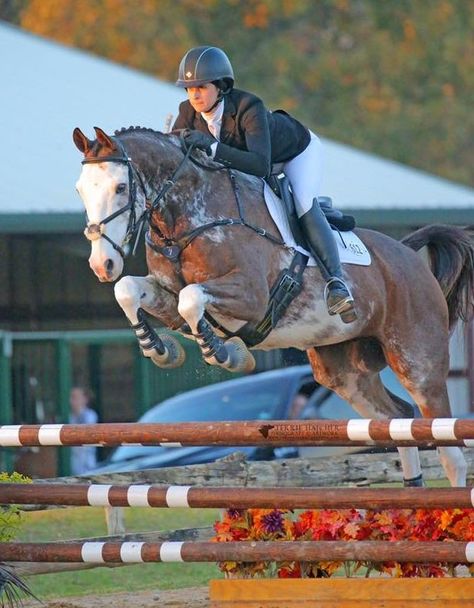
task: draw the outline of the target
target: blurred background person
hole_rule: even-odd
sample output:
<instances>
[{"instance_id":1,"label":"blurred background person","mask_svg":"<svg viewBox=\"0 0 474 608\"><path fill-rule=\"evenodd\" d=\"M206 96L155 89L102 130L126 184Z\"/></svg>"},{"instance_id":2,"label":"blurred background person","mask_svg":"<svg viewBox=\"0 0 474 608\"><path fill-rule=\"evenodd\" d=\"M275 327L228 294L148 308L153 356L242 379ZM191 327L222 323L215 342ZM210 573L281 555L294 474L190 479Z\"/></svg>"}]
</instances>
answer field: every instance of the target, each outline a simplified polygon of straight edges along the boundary
<instances>
[{"instance_id":1,"label":"blurred background person","mask_svg":"<svg viewBox=\"0 0 474 608\"><path fill-rule=\"evenodd\" d=\"M95 424L98 420L98 416L95 410L91 408L93 397L92 393L88 388L77 386L71 389L69 401L71 410L70 419L70 424ZM79 475L96 467L97 463L96 452L96 446L76 446L71 448L71 475Z\"/></svg>"}]
</instances>

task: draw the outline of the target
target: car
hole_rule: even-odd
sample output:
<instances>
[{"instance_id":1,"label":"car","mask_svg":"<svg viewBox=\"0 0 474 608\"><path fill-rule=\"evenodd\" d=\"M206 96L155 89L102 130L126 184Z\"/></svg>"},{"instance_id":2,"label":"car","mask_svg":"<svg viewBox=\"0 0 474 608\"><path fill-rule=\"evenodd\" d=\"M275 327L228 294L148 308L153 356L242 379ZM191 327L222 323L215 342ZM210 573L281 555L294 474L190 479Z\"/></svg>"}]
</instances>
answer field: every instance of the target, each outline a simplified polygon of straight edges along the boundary
<instances>
[{"instance_id":1,"label":"car","mask_svg":"<svg viewBox=\"0 0 474 608\"><path fill-rule=\"evenodd\" d=\"M316 383L309 365L299 365L260 373L214 384L177 395L164 401L148 410L137 422L142 423L191 422L210 421L293 419L322 418L331 419L343 419L359 417L349 404L332 392ZM247 460L267 460L308 455L312 457L325 456L329 454L364 450L364 448L325 447L297 448L293 447L275 448L266 446L244 447L220 446L182 447L141 446L119 446L111 455L89 474L124 472L155 468L213 462L238 450L245 453ZM408 397L397 383L392 372L384 375L389 389L403 397Z\"/></svg>"}]
</instances>

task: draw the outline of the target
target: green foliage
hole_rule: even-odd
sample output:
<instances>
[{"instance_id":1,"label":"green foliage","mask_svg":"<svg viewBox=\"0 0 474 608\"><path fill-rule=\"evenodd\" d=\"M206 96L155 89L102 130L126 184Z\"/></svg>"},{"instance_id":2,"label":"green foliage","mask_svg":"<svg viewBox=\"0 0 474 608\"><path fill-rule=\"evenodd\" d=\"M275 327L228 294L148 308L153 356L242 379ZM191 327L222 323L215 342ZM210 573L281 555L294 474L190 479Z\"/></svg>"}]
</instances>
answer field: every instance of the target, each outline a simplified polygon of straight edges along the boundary
<instances>
[{"instance_id":1,"label":"green foliage","mask_svg":"<svg viewBox=\"0 0 474 608\"><path fill-rule=\"evenodd\" d=\"M4 505L0 507L0 542L7 542L14 538L18 532L22 522L22 513L17 505ZM0 474L0 483L31 483L30 479L20 474L15 472L10 475L4 472Z\"/></svg>"},{"instance_id":2,"label":"green foliage","mask_svg":"<svg viewBox=\"0 0 474 608\"><path fill-rule=\"evenodd\" d=\"M474 3L463 0L301 0L142 0L136 3L125 0L10 0L17 18L23 27L155 74L170 81L175 79L179 59L189 47L201 44L221 45L231 57L237 73L237 85L260 94L270 107L284 107L321 134L468 184L474 184L474 122L471 117L474 94Z\"/></svg>"}]
</instances>

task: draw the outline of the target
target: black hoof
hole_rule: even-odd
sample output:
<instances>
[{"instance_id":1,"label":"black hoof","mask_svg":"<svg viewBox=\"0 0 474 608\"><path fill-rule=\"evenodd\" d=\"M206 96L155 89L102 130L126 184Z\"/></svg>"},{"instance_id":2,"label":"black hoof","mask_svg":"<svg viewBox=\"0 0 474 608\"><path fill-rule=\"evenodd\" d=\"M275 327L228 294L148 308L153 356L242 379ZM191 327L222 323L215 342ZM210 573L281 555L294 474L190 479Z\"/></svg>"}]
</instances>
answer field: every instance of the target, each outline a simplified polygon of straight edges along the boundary
<instances>
[{"instance_id":1,"label":"black hoof","mask_svg":"<svg viewBox=\"0 0 474 608\"><path fill-rule=\"evenodd\" d=\"M422 473L420 475L414 478L410 479L403 479L404 487L423 487L425 486Z\"/></svg>"}]
</instances>

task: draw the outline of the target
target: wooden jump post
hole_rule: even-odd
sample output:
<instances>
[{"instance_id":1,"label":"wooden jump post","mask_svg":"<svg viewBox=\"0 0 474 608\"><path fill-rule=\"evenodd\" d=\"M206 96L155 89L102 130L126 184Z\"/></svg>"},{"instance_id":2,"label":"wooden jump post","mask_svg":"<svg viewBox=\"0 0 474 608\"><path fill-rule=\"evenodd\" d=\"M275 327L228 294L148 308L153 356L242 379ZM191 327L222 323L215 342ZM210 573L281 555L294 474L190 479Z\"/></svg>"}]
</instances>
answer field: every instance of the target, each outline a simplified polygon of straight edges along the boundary
<instances>
[{"instance_id":1,"label":"wooden jump post","mask_svg":"<svg viewBox=\"0 0 474 608\"><path fill-rule=\"evenodd\" d=\"M0 504L57 505L79 506L124 507L131 506L148 507L224 508L243 509L252 508L303 509L350 508L373 509L399 508L403 509L422 508L442 509L474 507L474 489L470 488L321 488L258 488L137 485L73 484L48 483L24 484L2 483L0 487Z\"/></svg>"},{"instance_id":2,"label":"wooden jump post","mask_svg":"<svg viewBox=\"0 0 474 608\"><path fill-rule=\"evenodd\" d=\"M380 419L277 421L190 422L149 424L143 423L107 423L92 425L47 424L43 425L0 425L0 447L80 445L115 446L128 444L172 447L213 445L242 446L264 445L269 446L323 446L336 445L393 447L402 446L457 446L474 447L474 419Z\"/></svg>"},{"instance_id":3,"label":"wooden jump post","mask_svg":"<svg viewBox=\"0 0 474 608\"><path fill-rule=\"evenodd\" d=\"M136 542L66 542L44 543L0 543L0 561L17 562L78 562L101 563L180 562L212 562L235 561L240 562L279 561L315 562L320 561L369 561L380 562L389 561L423 563L438 562L461 564L474 563L474 542L467 542L358 541L354 542L340 541L243 541L239 542L168 542L158 543Z\"/></svg>"}]
</instances>

